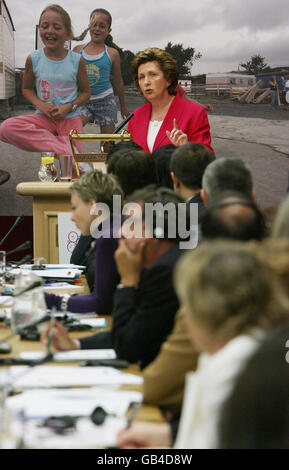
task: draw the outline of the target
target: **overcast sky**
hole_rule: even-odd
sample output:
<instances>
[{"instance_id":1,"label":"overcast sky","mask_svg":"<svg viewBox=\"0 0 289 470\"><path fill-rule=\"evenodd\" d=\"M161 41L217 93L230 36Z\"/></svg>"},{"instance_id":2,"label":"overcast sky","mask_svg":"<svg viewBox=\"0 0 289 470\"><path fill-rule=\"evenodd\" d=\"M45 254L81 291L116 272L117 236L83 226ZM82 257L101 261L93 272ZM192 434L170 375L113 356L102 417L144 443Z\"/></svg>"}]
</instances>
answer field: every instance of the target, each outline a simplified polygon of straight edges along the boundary
<instances>
[{"instance_id":1,"label":"overcast sky","mask_svg":"<svg viewBox=\"0 0 289 470\"><path fill-rule=\"evenodd\" d=\"M289 65L289 0L146 0L107 0L99 3L94 0L59 0L59 4L67 10L71 17L75 35L79 34L87 27L90 13L94 8L103 7L112 13L112 35L116 43L121 47L136 52L150 46L163 47L170 41L174 43L181 43L186 47L193 47L202 54L202 58L195 63L192 70L192 74L237 70L239 64L250 59L252 55L259 54L265 58L267 63L272 66ZM16 67L24 67L26 56L35 48L35 26L39 20L40 13L50 2L46 0L6 0L15 27L16 51Z\"/></svg>"}]
</instances>

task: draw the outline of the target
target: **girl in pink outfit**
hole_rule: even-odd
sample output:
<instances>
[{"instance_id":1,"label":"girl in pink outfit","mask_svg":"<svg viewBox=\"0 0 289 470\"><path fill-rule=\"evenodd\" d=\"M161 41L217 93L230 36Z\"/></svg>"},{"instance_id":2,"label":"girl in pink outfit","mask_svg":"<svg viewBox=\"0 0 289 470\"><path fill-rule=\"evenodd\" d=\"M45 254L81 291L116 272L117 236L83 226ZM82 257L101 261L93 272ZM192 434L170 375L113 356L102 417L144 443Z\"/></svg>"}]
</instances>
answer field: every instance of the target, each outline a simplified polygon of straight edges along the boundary
<instances>
[{"instance_id":1,"label":"girl in pink outfit","mask_svg":"<svg viewBox=\"0 0 289 470\"><path fill-rule=\"evenodd\" d=\"M41 14L39 24L39 32L44 45L43 49L33 51L28 57L26 61L22 90L24 97L38 109L34 115L24 115L11 118L4 121L0 128L0 139L21 149L29 151L47 151L54 152L56 156L63 154L73 154L69 140L69 133L71 129L75 129L80 133L84 132L82 124L79 107L90 98L90 88L84 62L80 55L64 48L65 41L72 37L71 19L66 11L58 5L50 5ZM81 152L81 143L77 141L76 145ZM37 94L33 91L35 86Z\"/></svg>"}]
</instances>

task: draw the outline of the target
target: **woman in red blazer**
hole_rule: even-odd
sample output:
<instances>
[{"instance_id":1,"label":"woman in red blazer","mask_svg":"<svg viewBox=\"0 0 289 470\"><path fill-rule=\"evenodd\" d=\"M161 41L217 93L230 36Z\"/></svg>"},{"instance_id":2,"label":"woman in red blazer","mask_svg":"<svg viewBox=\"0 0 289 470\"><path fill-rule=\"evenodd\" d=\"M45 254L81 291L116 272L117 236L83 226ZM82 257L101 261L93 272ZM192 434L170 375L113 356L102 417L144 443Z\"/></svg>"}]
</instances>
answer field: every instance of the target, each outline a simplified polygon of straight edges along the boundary
<instances>
[{"instance_id":1,"label":"woman in red blazer","mask_svg":"<svg viewBox=\"0 0 289 470\"><path fill-rule=\"evenodd\" d=\"M170 54L161 49L155 48L150 48L137 54L132 63L132 72L136 84L148 102L135 110L133 118L129 122L128 129L133 135L133 140L146 151L151 153L157 148L171 143L177 146L181 146L189 141L206 145L210 151L214 152L211 146L210 128L206 112L203 107L195 103L188 101L174 92L178 83L178 69L175 61Z\"/></svg>"}]
</instances>

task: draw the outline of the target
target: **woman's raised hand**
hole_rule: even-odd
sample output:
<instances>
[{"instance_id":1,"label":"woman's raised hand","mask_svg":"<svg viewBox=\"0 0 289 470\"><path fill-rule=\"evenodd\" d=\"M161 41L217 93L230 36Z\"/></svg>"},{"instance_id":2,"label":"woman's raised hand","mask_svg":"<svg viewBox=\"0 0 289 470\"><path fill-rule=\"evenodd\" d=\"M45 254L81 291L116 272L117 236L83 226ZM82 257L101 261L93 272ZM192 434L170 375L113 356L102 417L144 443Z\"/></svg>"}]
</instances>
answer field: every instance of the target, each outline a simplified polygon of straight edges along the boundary
<instances>
[{"instance_id":1,"label":"woman's raised hand","mask_svg":"<svg viewBox=\"0 0 289 470\"><path fill-rule=\"evenodd\" d=\"M187 134L186 134L181 130L179 129L175 118L174 120L174 126L172 130L170 131L166 131L167 136L173 145L177 146L181 146L187 143L188 141L188 139Z\"/></svg>"}]
</instances>

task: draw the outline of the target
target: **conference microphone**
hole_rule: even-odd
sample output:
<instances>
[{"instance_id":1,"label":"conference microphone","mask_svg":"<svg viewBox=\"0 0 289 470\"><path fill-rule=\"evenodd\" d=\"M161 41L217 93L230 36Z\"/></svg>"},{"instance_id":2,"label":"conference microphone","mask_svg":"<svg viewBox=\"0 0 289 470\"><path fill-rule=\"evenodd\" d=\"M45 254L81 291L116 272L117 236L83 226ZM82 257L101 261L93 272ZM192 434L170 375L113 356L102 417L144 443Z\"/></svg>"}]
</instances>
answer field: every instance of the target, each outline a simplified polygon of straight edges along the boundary
<instances>
[{"instance_id":1,"label":"conference microphone","mask_svg":"<svg viewBox=\"0 0 289 470\"><path fill-rule=\"evenodd\" d=\"M11 254L16 252L25 250L26 249L31 248L32 242L30 241L26 241L17 247L7 252L6 251L6 256L10 255Z\"/></svg>"},{"instance_id":2,"label":"conference microphone","mask_svg":"<svg viewBox=\"0 0 289 470\"><path fill-rule=\"evenodd\" d=\"M0 242L0 246L1 246L10 234L14 229L24 218L24 216L22 215L20 216L18 216L14 223L7 233L2 239Z\"/></svg>"},{"instance_id":3,"label":"conference microphone","mask_svg":"<svg viewBox=\"0 0 289 470\"><path fill-rule=\"evenodd\" d=\"M13 262L14 266L19 267L23 265L24 264L30 263L30 260L31 262L33 258L32 255L28 254L24 256L20 261L14 263Z\"/></svg>"},{"instance_id":4,"label":"conference microphone","mask_svg":"<svg viewBox=\"0 0 289 470\"><path fill-rule=\"evenodd\" d=\"M115 134L119 133L119 132L127 123L134 115L133 113L130 113L116 128L113 132L113 134Z\"/></svg>"},{"instance_id":5,"label":"conference microphone","mask_svg":"<svg viewBox=\"0 0 289 470\"><path fill-rule=\"evenodd\" d=\"M10 353L12 348L10 344L6 341L12 339L13 337L17 335L21 335L23 333L28 329L32 327L35 327L50 320L51 319L51 315L50 314L46 314L38 320L35 321L23 327L3 338L0 342L0 354L8 354ZM47 360L52 357L51 355L47 355L45 359L46 360Z\"/></svg>"}]
</instances>

